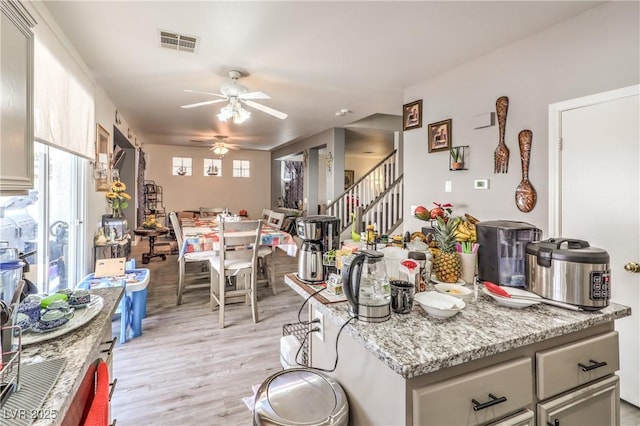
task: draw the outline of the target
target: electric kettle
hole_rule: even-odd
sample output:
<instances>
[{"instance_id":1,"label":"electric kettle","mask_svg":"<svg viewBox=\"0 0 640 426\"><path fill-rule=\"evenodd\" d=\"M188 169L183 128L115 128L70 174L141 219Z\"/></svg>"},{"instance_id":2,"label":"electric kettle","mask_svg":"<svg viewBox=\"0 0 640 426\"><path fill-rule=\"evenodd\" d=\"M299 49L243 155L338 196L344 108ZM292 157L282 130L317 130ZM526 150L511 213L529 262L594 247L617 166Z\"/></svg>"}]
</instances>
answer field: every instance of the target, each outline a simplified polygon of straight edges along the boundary
<instances>
[{"instance_id":1,"label":"electric kettle","mask_svg":"<svg viewBox=\"0 0 640 426\"><path fill-rule=\"evenodd\" d=\"M349 303L349 312L360 320L367 322L382 322L390 319L390 283L387 275L384 256L380 251L362 250L347 258L343 263L342 275L343 279L343 289Z\"/></svg>"}]
</instances>

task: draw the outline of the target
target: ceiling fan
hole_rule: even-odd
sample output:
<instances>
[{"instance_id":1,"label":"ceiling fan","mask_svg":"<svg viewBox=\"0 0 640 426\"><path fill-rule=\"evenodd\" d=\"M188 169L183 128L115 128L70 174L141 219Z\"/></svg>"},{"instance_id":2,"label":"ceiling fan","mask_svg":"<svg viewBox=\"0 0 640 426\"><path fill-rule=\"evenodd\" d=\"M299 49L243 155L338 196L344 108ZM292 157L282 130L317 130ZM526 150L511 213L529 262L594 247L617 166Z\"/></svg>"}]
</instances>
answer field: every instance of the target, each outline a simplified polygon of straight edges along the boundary
<instances>
[{"instance_id":1,"label":"ceiling fan","mask_svg":"<svg viewBox=\"0 0 640 426\"><path fill-rule=\"evenodd\" d=\"M228 136L221 135L217 135L210 139L192 139L191 142L204 143L208 143L213 142L209 151L213 151L217 155L222 157L230 150L236 150L242 148L238 145L230 144L224 141L228 140Z\"/></svg>"},{"instance_id":2,"label":"ceiling fan","mask_svg":"<svg viewBox=\"0 0 640 426\"><path fill-rule=\"evenodd\" d=\"M243 104L261 111L280 119L287 119L287 114L253 101L255 99L270 99L270 96L262 92L249 92L248 88L238 83L239 78L243 76L239 70L231 70L228 74L233 83L225 83L220 87L221 94L197 91L188 89L184 92L197 93L222 98L180 106L186 109L227 101L230 103L222 108L217 117L222 121L232 118L237 125L245 121L250 117L250 112L244 109L241 104Z\"/></svg>"}]
</instances>

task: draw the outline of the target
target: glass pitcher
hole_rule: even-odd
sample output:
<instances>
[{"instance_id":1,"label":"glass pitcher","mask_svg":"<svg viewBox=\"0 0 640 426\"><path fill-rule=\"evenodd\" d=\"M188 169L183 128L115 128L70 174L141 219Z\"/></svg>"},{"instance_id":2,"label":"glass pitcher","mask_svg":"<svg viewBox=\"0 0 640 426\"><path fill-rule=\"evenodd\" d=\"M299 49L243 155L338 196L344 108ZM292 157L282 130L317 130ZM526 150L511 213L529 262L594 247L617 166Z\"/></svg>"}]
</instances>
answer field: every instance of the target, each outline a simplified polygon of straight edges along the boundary
<instances>
[{"instance_id":1,"label":"glass pitcher","mask_svg":"<svg viewBox=\"0 0 640 426\"><path fill-rule=\"evenodd\" d=\"M360 320L371 322L382 322L390 318L390 301L391 297L390 286L383 254L377 251L361 250L345 262L343 269L343 287L350 306L350 312Z\"/></svg>"}]
</instances>

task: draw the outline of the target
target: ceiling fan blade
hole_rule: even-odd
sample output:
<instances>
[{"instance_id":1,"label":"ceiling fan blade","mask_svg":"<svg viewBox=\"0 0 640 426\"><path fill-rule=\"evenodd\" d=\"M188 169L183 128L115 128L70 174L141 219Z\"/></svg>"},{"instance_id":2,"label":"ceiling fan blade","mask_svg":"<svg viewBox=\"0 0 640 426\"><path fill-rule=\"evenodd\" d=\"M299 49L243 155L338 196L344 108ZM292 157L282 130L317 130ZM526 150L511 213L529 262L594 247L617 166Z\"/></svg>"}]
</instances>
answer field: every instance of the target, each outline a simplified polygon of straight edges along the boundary
<instances>
[{"instance_id":1,"label":"ceiling fan blade","mask_svg":"<svg viewBox=\"0 0 640 426\"><path fill-rule=\"evenodd\" d=\"M181 108L185 109L212 104L226 101L226 99L217 99L215 100L207 101L196 103L181 106Z\"/></svg>"},{"instance_id":2,"label":"ceiling fan blade","mask_svg":"<svg viewBox=\"0 0 640 426\"><path fill-rule=\"evenodd\" d=\"M226 99L227 97L226 95L222 94L206 92L198 91L187 89L183 90L186 92L192 93L203 94L208 95L221 97Z\"/></svg>"},{"instance_id":3,"label":"ceiling fan blade","mask_svg":"<svg viewBox=\"0 0 640 426\"><path fill-rule=\"evenodd\" d=\"M258 91L256 92L251 92L240 94L237 96L241 99L271 99L271 97L265 93L263 92Z\"/></svg>"},{"instance_id":4,"label":"ceiling fan blade","mask_svg":"<svg viewBox=\"0 0 640 426\"><path fill-rule=\"evenodd\" d=\"M242 102L249 106L271 115L277 118L282 119L287 118L287 114L266 106L249 100L241 99Z\"/></svg>"}]
</instances>

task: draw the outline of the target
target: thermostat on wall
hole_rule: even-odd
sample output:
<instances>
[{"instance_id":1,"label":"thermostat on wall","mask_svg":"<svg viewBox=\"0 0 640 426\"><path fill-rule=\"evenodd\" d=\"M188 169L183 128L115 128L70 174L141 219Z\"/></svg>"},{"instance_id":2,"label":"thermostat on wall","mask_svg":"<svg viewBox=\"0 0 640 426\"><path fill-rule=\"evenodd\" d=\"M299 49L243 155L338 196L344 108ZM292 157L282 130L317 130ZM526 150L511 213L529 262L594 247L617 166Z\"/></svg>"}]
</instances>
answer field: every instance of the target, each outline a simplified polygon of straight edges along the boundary
<instances>
[{"instance_id":1,"label":"thermostat on wall","mask_svg":"<svg viewBox=\"0 0 640 426\"><path fill-rule=\"evenodd\" d=\"M484 179L480 180L474 180L474 189L480 189L485 190L489 188L489 180L487 179Z\"/></svg>"}]
</instances>

